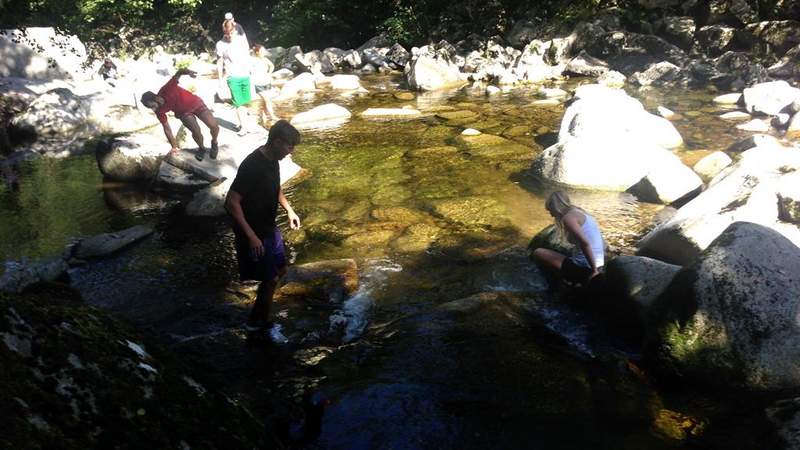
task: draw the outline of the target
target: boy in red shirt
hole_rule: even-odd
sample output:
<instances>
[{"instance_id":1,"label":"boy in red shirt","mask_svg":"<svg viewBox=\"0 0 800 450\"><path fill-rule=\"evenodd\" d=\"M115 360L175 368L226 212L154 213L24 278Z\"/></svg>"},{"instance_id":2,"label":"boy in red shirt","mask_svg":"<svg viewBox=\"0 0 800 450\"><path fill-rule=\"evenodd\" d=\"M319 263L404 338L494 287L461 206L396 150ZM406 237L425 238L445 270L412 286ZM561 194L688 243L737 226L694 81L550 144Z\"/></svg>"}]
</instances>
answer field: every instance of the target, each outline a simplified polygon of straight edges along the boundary
<instances>
[{"instance_id":1,"label":"boy in red shirt","mask_svg":"<svg viewBox=\"0 0 800 450\"><path fill-rule=\"evenodd\" d=\"M177 84L180 76L185 75L196 76L196 72L186 69L181 69L155 94L149 91L144 93L141 97L141 103L155 112L163 127L164 133L171 146L171 152L176 152L180 150L177 142L167 120L166 112L172 111L190 131L193 138L199 147L198 152L195 156L199 161L203 160L205 152L202 133L197 122L197 117L209 128L212 138L211 142L210 157L216 159L218 151L218 144L217 139L219 132L219 127L216 119L201 98L182 88Z\"/></svg>"}]
</instances>

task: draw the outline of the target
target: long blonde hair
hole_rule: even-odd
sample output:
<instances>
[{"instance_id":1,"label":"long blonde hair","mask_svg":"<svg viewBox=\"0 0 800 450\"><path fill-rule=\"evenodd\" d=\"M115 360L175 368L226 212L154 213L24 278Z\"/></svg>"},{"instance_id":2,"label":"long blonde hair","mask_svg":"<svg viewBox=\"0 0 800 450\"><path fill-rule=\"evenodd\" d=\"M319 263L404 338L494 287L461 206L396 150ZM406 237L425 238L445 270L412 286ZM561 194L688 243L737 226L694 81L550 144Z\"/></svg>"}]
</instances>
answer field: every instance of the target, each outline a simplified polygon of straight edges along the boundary
<instances>
[{"instance_id":1,"label":"long blonde hair","mask_svg":"<svg viewBox=\"0 0 800 450\"><path fill-rule=\"evenodd\" d=\"M545 202L545 207L550 213L554 215L555 223L557 229L561 237L565 238L567 237L563 223L563 219L568 212L574 209L585 213L582 209L572 204L568 195L564 192L559 190L551 193Z\"/></svg>"}]
</instances>

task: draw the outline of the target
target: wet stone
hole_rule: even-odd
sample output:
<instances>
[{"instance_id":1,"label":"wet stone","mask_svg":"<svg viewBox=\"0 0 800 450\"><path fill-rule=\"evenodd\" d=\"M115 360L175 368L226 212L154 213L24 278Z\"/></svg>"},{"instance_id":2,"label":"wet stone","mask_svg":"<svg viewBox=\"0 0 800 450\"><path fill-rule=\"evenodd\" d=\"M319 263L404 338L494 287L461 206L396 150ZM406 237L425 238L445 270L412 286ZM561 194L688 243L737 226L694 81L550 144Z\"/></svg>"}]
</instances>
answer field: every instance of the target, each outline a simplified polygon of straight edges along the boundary
<instances>
[{"instance_id":1,"label":"wet stone","mask_svg":"<svg viewBox=\"0 0 800 450\"><path fill-rule=\"evenodd\" d=\"M513 244L502 237L495 234L488 234L484 232L462 232L458 233L446 235L437 239L431 246L431 253L448 260L468 262L475 262L487 260L493 258L506 251Z\"/></svg>"},{"instance_id":2,"label":"wet stone","mask_svg":"<svg viewBox=\"0 0 800 450\"><path fill-rule=\"evenodd\" d=\"M424 109L423 111L426 113L434 113L449 112L456 111L456 108L452 106L446 105L435 105L437 106L432 106Z\"/></svg>"},{"instance_id":3,"label":"wet stone","mask_svg":"<svg viewBox=\"0 0 800 450\"><path fill-rule=\"evenodd\" d=\"M392 246L397 252L408 253L425 251L430 245L444 230L436 226L422 223L409 226L404 233L393 242Z\"/></svg>"},{"instance_id":4,"label":"wet stone","mask_svg":"<svg viewBox=\"0 0 800 450\"><path fill-rule=\"evenodd\" d=\"M416 98L415 94L414 94L410 92L398 92L393 95L396 99L404 101L408 101L413 100Z\"/></svg>"},{"instance_id":5,"label":"wet stone","mask_svg":"<svg viewBox=\"0 0 800 450\"><path fill-rule=\"evenodd\" d=\"M489 226L501 223L508 214L506 206L492 198L488 197L472 196L474 197L466 197L435 201L431 202L433 212L438 216L449 221L469 226Z\"/></svg>"},{"instance_id":6,"label":"wet stone","mask_svg":"<svg viewBox=\"0 0 800 450\"><path fill-rule=\"evenodd\" d=\"M379 229L355 234L345 239L341 244L350 248L358 248L361 255L368 255L381 254L386 245L399 233L395 230L381 230Z\"/></svg>"},{"instance_id":7,"label":"wet stone","mask_svg":"<svg viewBox=\"0 0 800 450\"><path fill-rule=\"evenodd\" d=\"M525 125L519 125L508 128L501 134L506 137L517 137L531 134L530 133L530 127Z\"/></svg>"},{"instance_id":8,"label":"wet stone","mask_svg":"<svg viewBox=\"0 0 800 450\"><path fill-rule=\"evenodd\" d=\"M405 155L406 157L415 159L418 158L432 158L439 157L443 155L454 155L458 153L459 149L453 146L439 146L437 147L430 147L418 149L409 150Z\"/></svg>"},{"instance_id":9,"label":"wet stone","mask_svg":"<svg viewBox=\"0 0 800 450\"><path fill-rule=\"evenodd\" d=\"M478 136L459 136L456 140L457 144L466 148L471 155L486 157L519 158L528 158L532 156L533 151L531 148L501 137L489 134L483 134Z\"/></svg>"},{"instance_id":10,"label":"wet stone","mask_svg":"<svg viewBox=\"0 0 800 450\"><path fill-rule=\"evenodd\" d=\"M437 112L436 117L449 121L463 120L467 119L471 119L476 117L479 115L476 112L467 110L462 110L458 111L453 111Z\"/></svg>"},{"instance_id":11,"label":"wet stone","mask_svg":"<svg viewBox=\"0 0 800 450\"><path fill-rule=\"evenodd\" d=\"M404 207L389 207L385 208L377 208L372 210L371 215L375 220L390 222L397 222L407 224L417 223L422 221L429 220L430 216L424 212Z\"/></svg>"},{"instance_id":12,"label":"wet stone","mask_svg":"<svg viewBox=\"0 0 800 450\"><path fill-rule=\"evenodd\" d=\"M353 222L359 222L369 212L370 208L370 203L367 201L361 201L356 203L349 206L342 211L340 217L345 220Z\"/></svg>"}]
</instances>

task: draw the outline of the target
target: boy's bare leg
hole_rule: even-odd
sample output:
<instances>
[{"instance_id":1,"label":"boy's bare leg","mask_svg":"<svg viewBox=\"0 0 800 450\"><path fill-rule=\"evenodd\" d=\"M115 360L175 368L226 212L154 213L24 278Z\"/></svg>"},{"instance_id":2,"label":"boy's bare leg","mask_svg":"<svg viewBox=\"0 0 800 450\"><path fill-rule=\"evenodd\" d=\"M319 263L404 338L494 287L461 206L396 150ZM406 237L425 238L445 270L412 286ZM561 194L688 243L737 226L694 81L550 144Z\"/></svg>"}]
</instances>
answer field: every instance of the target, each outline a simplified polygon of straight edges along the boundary
<instances>
[{"instance_id":1,"label":"boy's bare leg","mask_svg":"<svg viewBox=\"0 0 800 450\"><path fill-rule=\"evenodd\" d=\"M191 134L194 141L198 144L200 152L204 151L204 139L198 123L196 117L192 114L186 114L181 117L181 121L189 130Z\"/></svg>"},{"instance_id":2,"label":"boy's bare leg","mask_svg":"<svg viewBox=\"0 0 800 450\"><path fill-rule=\"evenodd\" d=\"M211 139L212 151L214 150L218 141L219 130L219 126L217 121L213 114L210 110L206 110L197 115L200 119L209 129L211 135Z\"/></svg>"}]
</instances>

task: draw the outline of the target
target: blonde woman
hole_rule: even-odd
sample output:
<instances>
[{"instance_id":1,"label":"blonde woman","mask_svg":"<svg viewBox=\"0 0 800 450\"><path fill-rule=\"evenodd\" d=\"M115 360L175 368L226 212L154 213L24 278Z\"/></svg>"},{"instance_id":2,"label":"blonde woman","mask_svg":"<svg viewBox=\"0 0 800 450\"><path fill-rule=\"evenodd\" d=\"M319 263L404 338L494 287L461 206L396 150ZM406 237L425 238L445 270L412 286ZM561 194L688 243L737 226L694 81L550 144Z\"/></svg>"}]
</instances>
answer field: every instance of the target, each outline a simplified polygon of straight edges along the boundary
<instances>
[{"instance_id":1,"label":"blonde woman","mask_svg":"<svg viewBox=\"0 0 800 450\"><path fill-rule=\"evenodd\" d=\"M573 246L572 254L568 256L546 248L536 248L532 255L535 262L546 270L554 270L564 279L574 283L586 283L597 275L604 264L604 243L600 229L595 219L582 209L572 205L567 194L561 191L554 191L545 202L545 208L555 220L556 226Z\"/></svg>"}]
</instances>

